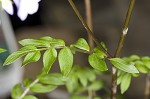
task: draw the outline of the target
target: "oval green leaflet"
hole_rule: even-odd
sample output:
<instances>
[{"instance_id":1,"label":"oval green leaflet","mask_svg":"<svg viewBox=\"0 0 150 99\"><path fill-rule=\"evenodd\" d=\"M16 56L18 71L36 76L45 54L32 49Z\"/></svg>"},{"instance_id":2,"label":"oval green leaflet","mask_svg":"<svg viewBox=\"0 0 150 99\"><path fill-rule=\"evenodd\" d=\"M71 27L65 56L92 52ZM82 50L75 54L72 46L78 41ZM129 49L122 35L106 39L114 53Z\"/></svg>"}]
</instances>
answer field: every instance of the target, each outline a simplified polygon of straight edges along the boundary
<instances>
[{"instance_id":1,"label":"oval green leaflet","mask_svg":"<svg viewBox=\"0 0 150 99\"><path fill-rule=\"evenodd\" d=\"M43 37L41 37L40 40L44 40L49 42L51 44L49 45L55 48L60 47L64 47L65 46L65 42L61 39L55 39L51 37L47 36Z\"/></svg>"},{"instance_id":2,"label":"oval green leaflet","mask_svg":"<svg viewBox=\"0 0 150 99\"><path fill-rule=\"evenodd\" d=\"M60 64L60 69L62 73L63 76L67 76L70 72L72 68L73 62L73 55L71 51L68 47L64 47L66 48L61 49L58 56L59 66Z\"/></svg>"},{"instance_id":3,"label":"oval green leaflet","mask_svg":"<svg viewBox=\"0 0 150 99\"><path fill-rule=\"evenodd\" d=\"M81 50L88 51L86 52L90 51L90 48L86 40L82 38L79 38L77 42L74 44L72 44L72 46Z\"/></svg>"},{"instance_id":4,"label":"oval green leaflet","mask_svg":"<svg viewBox=\"0 0 150 99\"><path fill-rule=\"evenodd\" d=\"M91 66L95 69L100 71L104 71L108 70L107 66L105 62L104 58L103 58L98 54L100 53L94 53L90 55L89 56L88 60Z\"/></svg>"},{"instance_id":5,"label":"oval green leaflet","mask_svg":"<svg viewBox=\"0 0 150 99\"><path fill-rule=\"evenodd\" d=\"M22 57L28 53L25 51L16 51L18 52L13 52L12 54L8 56L3 65L6 66L4 65L8 65L12 63L18 59Z\"/></svg>"},{"instance_id":6,"label":"oval green leaflet","mask_svg":"<svg viewBox=\"0 0 150 99\"><path fill-rule=\"evenodd\" d=\"M55 61L57 56L57 51L53 48L49 48L51 49L46 50L43 56L43 63L45 72L48 73L50 70L52 65Z\"/></svg>"},{"instance_id":7,"label":"oval green leaflet","mask_svg":"<svg viewBox=\"0 0 150 99\"><path fill-rule=\"evenodd\" d=\"M131 81L131 74L127 73L122 77L122 79L120 85L121 92L122 94L129 88Z\"/></svg>"},{"instance_id":8,"label":"oval green leaflet","mask_svg":"<svg viewBox=\"0 0 150 99\"><path fill-rule=\"evenodd\" d=\"M33 51L35 52L31 52L27 54L23 61L22 66L28 65L27 64L32 62L36 62L40 59L41 55L40 51Z\"/></svg>"},{"instance_id":9,"label":"oval green leaflet","mask_svg":"<svg viewBox=\"0 0 150 99\"><path fill-rule=\"evenodd\" d=\"M49 47L50 45L51 44L47 41L43 40L29 39L25 39L18 42L23 46L29 46L30 44L30 46L43 47Z\"/></svg>"}]
</instances>

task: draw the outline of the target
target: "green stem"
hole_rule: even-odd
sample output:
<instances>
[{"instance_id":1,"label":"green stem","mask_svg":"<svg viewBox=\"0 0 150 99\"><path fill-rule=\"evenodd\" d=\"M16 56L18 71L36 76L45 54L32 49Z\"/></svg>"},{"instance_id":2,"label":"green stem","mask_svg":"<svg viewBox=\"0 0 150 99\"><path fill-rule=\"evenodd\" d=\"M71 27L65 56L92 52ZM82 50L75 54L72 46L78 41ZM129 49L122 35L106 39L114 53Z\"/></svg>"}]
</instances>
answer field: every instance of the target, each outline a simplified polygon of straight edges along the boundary
<instances>
[{"instance_id":1,"label":"green stem","mask_svg":"<svg viewBox=\"0 0 150 99\"><path fill-rule=\"evenodd\" d=\"M40 81L38 80L40 79L36 79L30 84L31 85L27 87L22 94L19 99L21 99L29 92L31 87Z\"/></svg>"},{"instance_id":2,"label":"green stem","mask_svg":"<svg viewBox=\"0 0 150 99\"><path fill-rule=\"evenodd\" d=\"M92 32L93 32L93 24L92 17L91 4L91 0L84 0L85 4L86 20L87 24ZM92 38L88 33L88 41L91 49L95 48L94 47L94 43Z\"/></svg>"},{"instance_id":3,"label":"green stem","mask_svg":"<svg viewBox=\"0 0 150 99\"><path fill-rule=\"evenodd\" d=\"M145 90L145 94L144 99L149 99L150 91L150 74L147 74L146 81Z\"/></svg>"},{"instance_id":4,"label":"green stem","mask_svg":"<svg viewBox=\"0 0 150 99\"><path fill-rule=\"evenodd\" d=\"M129 23L131 18L132 13L135 2L135 0L130 0L130 2L129 7L127 12L126 17L123 28L121 37L120 38L118 45L116 50L115 57L120 57L120 55L122 48L124 44L125 38L127 34L128 30ZM114 67L112 67L112 80L111 95L111 99L116 99L117 89L117 69Z\"/></svg>"},{"instance_id":5,"label":"green stem","mask_svg":"<svg viewBox=\"0 0 150 99\"><path fill-rule=\"evenodd\" d=\"M72 0L68 0L68 1L76 14L77 15L79 19L82 23L84 27L87 31L88 33L91 37L98 47L98 48L103 49L104 52L107 53L108 57L112 57L112 55L100 44L98 40L94 35L94 34L88 26L81 15L77 8Z\"/></svg>"}]
</instances>

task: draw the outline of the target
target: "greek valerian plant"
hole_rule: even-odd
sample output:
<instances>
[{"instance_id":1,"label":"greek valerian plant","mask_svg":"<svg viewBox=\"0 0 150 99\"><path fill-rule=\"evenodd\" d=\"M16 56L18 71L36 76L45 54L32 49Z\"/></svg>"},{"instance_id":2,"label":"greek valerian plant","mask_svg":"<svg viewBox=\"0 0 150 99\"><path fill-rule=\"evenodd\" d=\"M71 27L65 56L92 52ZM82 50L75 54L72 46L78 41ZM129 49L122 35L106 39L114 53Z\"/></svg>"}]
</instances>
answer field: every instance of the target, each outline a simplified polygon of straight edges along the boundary
<instances>
[{"instance_id":1,"label":"greek valerian plant","mask_svg":"<svg viewBox=\"0 0 150 99\"><path fill-rule=\"evenodd\" d=\"M105 85L105 81L98 76L102 75L106 75L109 71L107 61L112 65L112 78L111 99L116 99L117 89L117 85L120 85L120 89L122 94L126 92L130 86L131 81L133 77L137 77L141 74L149 74L150 70L150 57L147 56L141 57L137 55L132 55L128 57L124 57L120 58L120 53L128 31L129 23L134 5L135 0L130 0L130 3L127 15L125 20L121 37L117 47L115 55L110 54L107 49L107 47L104 42L99 42L96 37L95 37L91 26L85 22L72 0L68 0L68 1L78 17L87 31L92 40L96 43L96 46L91 47L88 43L84 38L80 38L74 43L70 45L66 45L65 41L61 39L57 39L52 37L46 36L42 37L38 39L25 39L18 42L22 46L20 49L8 56L3 65L8 65L21 58L23 58L22 67L24 67L28 64L33 62L37 62L41 57L43 60L43 67L40 72L34 80L28 78L23 80L23 83L16 84L12 90L11 95L13 99L38 99L33 95L28 94L30 91L34 93L43 93L50 92L54 90L59 86L66 86L67 91L70 93L70 99L101 99L106 97L96 95L96 91L106 89ZM31 2L35 4L35 9L29 9L22 5L26 2L28 2L31 0L14 0L15 3L18 9L18 16L24 21L28 14L32 14L36 12L38 8L38 4L40 0L34 0ZM86 66L74 65L74 55L77 53L83 53L88 55L88 62L90 67ZM1 0L2 7L11 14L13 14L13 10L12 8L11 1L7 0ZM59 63L60 73L56 72L52 73L50 72L53 65L57 59ZM0 48L0 53L7 51L1 48ZM26 12L20 12L25 10L26 8ZM107 92L107 99L109 95ZM7 9L8 5L10 8ZM4 4L9 3L6 5ZM149 98L144 98L147 99Z\"/></svg>"}]
</instances>

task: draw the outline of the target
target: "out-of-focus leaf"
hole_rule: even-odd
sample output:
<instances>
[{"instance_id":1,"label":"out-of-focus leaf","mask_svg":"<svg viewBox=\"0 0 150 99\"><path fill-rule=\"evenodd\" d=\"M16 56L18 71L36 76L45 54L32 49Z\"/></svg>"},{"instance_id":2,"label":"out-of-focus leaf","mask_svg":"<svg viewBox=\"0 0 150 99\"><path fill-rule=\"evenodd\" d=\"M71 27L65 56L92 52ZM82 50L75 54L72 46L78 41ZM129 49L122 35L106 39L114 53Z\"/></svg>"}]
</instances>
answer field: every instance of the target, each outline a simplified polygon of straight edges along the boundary
<instances>
[{"instance_id":1,"label":"out-of-focus leaf","mask_svg":"<svg viewBox=\"0 0 150 99\"><path fill-rule=\"evenodd\" d=\"M34 81L32 80L27 78L26 77L23 81L25 87L31 86L29 85Z\"/></svg>"},{"instance_id":2,"label":"out-of-focus leaf","mask_svg":"<svg viewBox=\"0 0 150 99\"><path fill-rule=\"evenodd\" d=\"M51 74L47 74L40 77L39 79L41 83L55 85L61 85L65 84L64 80L62 75L58 73L49 73Z\"/></svg>"},{"instance_id":3,"label":"out-of-focus leaf","mask_svg":"<svg viewBox=\"0 0 150 99\"><path fill-rule=\"evenodd\" d=\"M72 98L70 99L88 99L88 97L86 96L80 96L74 95L70 97Z\"/></svg>"},{"instance_id":4,"label":"out-of-focus leaf","mask_svg":"<svg viewBox=\"0 0 150 99\"><path fill-rule=\"evenodd\" d=\"M118 73L121 72L120 73L117 78L117 84L118 86L121 82L123 78L126 73L126 72L123 71L118 71Z\"/></svg>"},{"instance_id":5,"label":"out-of-focus leaf","mask_svg":"<svg viewBox=\"0 0 150 99\"><path fill-rule=\"evenodd\" d=\"M129 57L130 61L135 61L140 59L141 58L137 55L132 55Z\"/></svg>"},{"instance_id":6,"label":"out-of-focus leaf","mask_svg":"<svg viewBox=\"0 0 150 99\"><path fill-rule=\"evenodd\" d=\"M135 67L133 64L128 64L127 62L120 58L111 58L110 61L115 67L123 71L130 73L139 73L139 72Z\"/></svg>"},{"instance_id":7,"label":"out-of-focus leaf","mask_svg":"<svg viewBox=\"0 0 150 99\"><path fill-rule=\"evenodd\" d=\"M103 86L103 82L101 81L96 81L92 83L88 88L90 90L94 90L95 91L100 90Z\"/></svg>"},{"instance_id":8,"label":"out-of-focus leaf","mask_svg":"<svg viewBox=\"0 0 150 99\"><path fill-rule=\"evenodd\" d=\"M94 99L103 99L100 97L94 97Z\"/></svg>"},{"instance_id":9,"label":"out-of-focus leaf","mask_svg":"<svg viewBox=\"0 0 150 99\"><path fill-rule=\"evenodd\" d=\"M129 87L131 82L131 74L126 73L123 77L121 82L120 89L121 87L121 91L122 95Z\"/></svg>"},{"instance_id":10,"label":"out-of-focus leaf","mask_svg":"<svg viewBox=\"0 0 150 99\"><path fill-rule=\"evenodd\" d=\"M141 61L142 59L142 61L146 66L147 67L150 69L150 57L146 56L144 57L142 57Z\"/></svg>"},{"instance_id":11,"label":"out-of-focus leaf","mask_svg":"<svg viewBox=\"0 0 150 99\"><path fill-rule=\"evenodd\" d=\"M85 87L87 86L88 80L87 78L84 74L84 70L81 69L77 71L77 75L82 85Z\"/></svg>"},{"instance_id":12,"label":"out-of-focus leaf","mask_svg":"<svg viewBox=\"0 0 150 99\"><path fill-rule=\"evenodd\" d=\"M51 85L43 85L39 83L38 83L34 85L29 89L33 92L40 93L44 93L52 91L57 88L57 86Z\"/></svg>"},{"instance_id":13,"label":"out-of-focus leaf","mask_svg":"<svg viewBox=\"0 0 150 99\"><path fill-rule=\"evenodd\" d=\"M59 53L58 58L59 63L61 72L62 72L63 76L67 76L70 72L72 68L73 62L73 55L71 51L68 47L64 47L66 48L61 49Z\"/></svg>"},{"instance_id":14,"label":"out-of-focus leaf","mask_svg":"<svg viewBox=\"0 0 150 99\"><path fill-rule=\"evenodd\" d=\"M49 48L51 49L46 50L43 56L43 59L44 69L47 74L50 70L52 65L55 61L57 56L57 51L53 48Z\"/></svg>"},{"instance_id":15,"label":"out-of-focus leaf","mask_svg":"<svg viewBox=\"0 0 150 99\"><path fill-rule=\"evenodd\" d=\"M2 48L0 48L0 53L2 53L6 51L8 51Z\"/></svg>"},{"instance_id":16,"label":"out-of-focus leaf","mask_svg":"<svg viewBox=\"0 0 150 99\"><path fill-rule=\"evenodd\" d=\"M11 93L11 97L14 99L17 99L22 95L23 91L23 90L20 83L18 84L16 84L13 88Z\"/></svg>"},{"instance_id":17,"label":"out-of-focus leaf","mask_svg":"<svg viewBox=\"0 0 150 99\"><path fill-rule=\"evenodd\" d=\"M28 95L23 98L24 99L38 99L38 98L32 95Z\"/></svg>"},{"instance_id":18,"label":"out-of-focus leaf","mask_svg":"<svg viewBox=\"0 0 150 99\"><path fill-rule=\"evenodd\" d=\"M79 86L78 82L78 78L76 74L71 74L73 75L70 75L67 82L66 81L66 85L68 92L72 93L75 92L75 91L78 87Z\"/></svg>"},{"instance_id":19,"label":"out-of-focus leaf","mask_svg":"<svg viewBox=\"0 0 150 99\"><path fill-rule=\"evenodd\" d=\"M146 73L150 72L150 69L147 67L146 66L143 62L139 61L136 61L135 63L135 67L142 73Z\"/></svg>"}]
</instances>

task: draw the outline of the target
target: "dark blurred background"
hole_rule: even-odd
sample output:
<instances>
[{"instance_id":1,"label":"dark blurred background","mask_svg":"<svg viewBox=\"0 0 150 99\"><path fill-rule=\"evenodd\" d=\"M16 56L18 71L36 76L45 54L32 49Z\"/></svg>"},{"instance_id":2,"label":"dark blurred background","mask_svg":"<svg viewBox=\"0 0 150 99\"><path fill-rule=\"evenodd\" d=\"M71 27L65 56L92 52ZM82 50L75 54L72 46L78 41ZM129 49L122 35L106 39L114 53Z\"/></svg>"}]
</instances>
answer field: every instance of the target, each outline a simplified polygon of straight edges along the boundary
<instances>
[{"instance_id":1,"label":"dark blurred background","mask_svg":"<svg viewBox=\"0 0 150 99\"><path fill-rule=\"evenodd\" d=\"M79 20L73 11L67 0L41 0L38 12L32 15L29 15L26 20L22 22L22 21L17 17L16 12L16 10L14 15L10 17L15 34L15 35L18 41L19 40L27 38L39 38L39 37L48 35L57 38L61 38L65 40L69 44L75 42L79 37L83 37L87 39L87 34L84 28ZM92 6L93 22L94 32L99 41L104 41L106 44L109 50L112 54L114 54L116 49L117 43L121 34L122 27L126 14L128 6L130 0L91 0ZM150 47L149 45L150 41L149 36L150 38L150 0L136 0L134 11L131 20L127 37L121 55L122 57L131 55L132 54L137 54L140 56L149 56L150 54ZM134 78L131 85L129 89L125 94L126 98L124 99L143 99L144 90L145 84L145 75L142 75L138 78ZM34 77L34 75L38 74L39 69L37 67L33 66L28 66L25 70L25 76L29 76ZM84 0L74 0L75 3L82 15L85 17L85 13ZM82 65L88 65L87 61L86 59L84 64L83 61L79 61L82 59L76 59L75 62ZM38 65L42 66L42 63L36 63L32 64L29 65ZM81 57L85 57L85 55L81 55ZM35 73L33 73L33 69L34 69Z\"/></svg>"}]
</instances>

